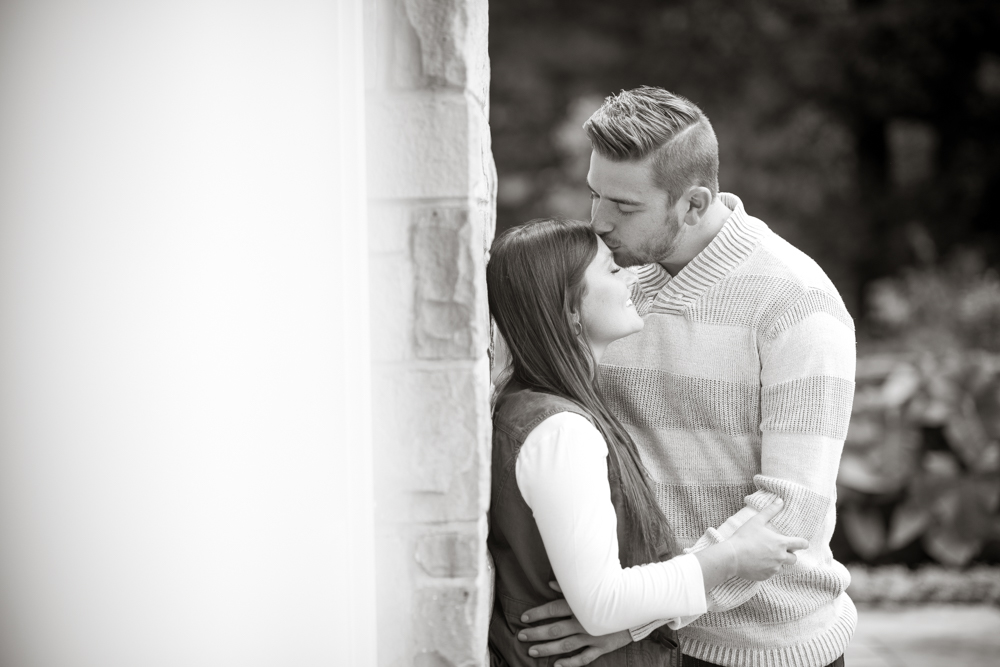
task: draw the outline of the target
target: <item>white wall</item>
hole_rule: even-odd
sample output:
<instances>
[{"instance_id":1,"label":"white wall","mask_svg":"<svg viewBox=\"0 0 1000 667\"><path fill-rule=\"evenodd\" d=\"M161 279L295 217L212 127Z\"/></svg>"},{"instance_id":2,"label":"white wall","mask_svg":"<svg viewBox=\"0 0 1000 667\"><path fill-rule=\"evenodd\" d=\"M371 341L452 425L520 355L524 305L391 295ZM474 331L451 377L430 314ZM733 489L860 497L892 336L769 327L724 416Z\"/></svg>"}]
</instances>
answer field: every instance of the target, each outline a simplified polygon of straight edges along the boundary
<instances>
[{"instance_id":1,"label":"white wall","mask_svg":"<svg viewBox=\"0 0 1000 667\"><path fill-rule=\"evenodd\" d=\"M372 303L374 418L373 449L376 460L376 573L380 667L466 667L487 664L487 630L491 609L491 578L485 546L490 486L489 323L485 279L485 255L494 235L496 182L489 123L488 0L365 0L370 264Z\"/></svg>"},{"instance_id":2,"label":"white wall","mask_svg":"<svg viewBox=\"0 0 1000 667\"><path fill-rule=\"evenodd\" d=\"M374 587L372 533L368 283L360 0L223 2L215 0L20 0L0 4L0 665L15 667L374 665Z\"/></svg>"}]
</instances>

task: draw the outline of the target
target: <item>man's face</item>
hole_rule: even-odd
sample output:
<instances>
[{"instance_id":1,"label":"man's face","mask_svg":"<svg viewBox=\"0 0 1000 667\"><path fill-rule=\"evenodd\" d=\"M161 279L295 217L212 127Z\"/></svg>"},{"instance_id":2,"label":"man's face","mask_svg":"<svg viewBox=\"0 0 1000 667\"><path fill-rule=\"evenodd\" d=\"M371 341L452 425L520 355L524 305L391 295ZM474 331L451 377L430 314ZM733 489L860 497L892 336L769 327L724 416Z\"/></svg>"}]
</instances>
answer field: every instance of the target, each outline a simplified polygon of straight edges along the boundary
<instances>
[{"instance_id":1,"label":"man's face","mask_svg":"<svg viewBox=\"0 0 1000 667\"><path fill-rule=\"evenodd\" d=\"M656 263L669 258L676 249L681 227L676 212L669 204L669 195L654 183L651 160L614 162L593 151L587 179L592 196L591 226L612 251L617 265L628 266Z\"/></svg>"}]
</instances>

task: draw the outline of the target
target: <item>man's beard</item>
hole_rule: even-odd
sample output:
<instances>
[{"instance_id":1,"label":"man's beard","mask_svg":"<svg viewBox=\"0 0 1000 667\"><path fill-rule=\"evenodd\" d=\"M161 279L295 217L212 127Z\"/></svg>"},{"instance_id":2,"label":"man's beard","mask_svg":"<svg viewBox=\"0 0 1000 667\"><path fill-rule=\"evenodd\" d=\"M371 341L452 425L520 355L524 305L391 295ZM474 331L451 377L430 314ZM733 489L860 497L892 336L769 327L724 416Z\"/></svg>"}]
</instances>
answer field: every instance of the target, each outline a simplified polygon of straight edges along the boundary
<instances>
[{"instance_id":1,"label":"man's beard","mask_svg":"<svg viewBox=\"0 0 1000 667\"><path fill-rule=\"evenodd\" d=\"M612 251L616 264L625 267L637 266L658 263L667 259L675 253L679 242L679 232L680 226L679 221L675 213L671 212L664 224L666 228L659 238L649 240L638 248L632 249L620 246Z\"/></svg>"}]
</instances>

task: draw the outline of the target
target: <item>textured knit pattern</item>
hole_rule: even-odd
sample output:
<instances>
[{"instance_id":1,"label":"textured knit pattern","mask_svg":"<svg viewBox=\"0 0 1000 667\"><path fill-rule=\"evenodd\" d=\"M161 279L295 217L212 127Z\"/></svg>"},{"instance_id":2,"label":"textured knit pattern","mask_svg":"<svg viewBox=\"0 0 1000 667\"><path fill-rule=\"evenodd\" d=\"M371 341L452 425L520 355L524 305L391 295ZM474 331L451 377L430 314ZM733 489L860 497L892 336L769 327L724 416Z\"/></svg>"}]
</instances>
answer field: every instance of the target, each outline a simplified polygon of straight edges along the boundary
<instances>
[{"instance_id":1,"label":"textured knit pattern","mask_svg":"<svg viewBox=\"0 0 1000 667\"><path fill-rule=\"evenodd\" d=\"M772 523L781 532L809 539L810 548L798 553L798 562L764 583L732 579L710 592L710 612L680 632L684 653L727 667L823 667L843 654L856 624L856 609L844 591L850 581L846 569L834 560L828 546L835 522L836 476L853 400L855 355L853 322L833 284L813 261L773 233L763 222L747 215L739 198L723 193L723 202L734 211L712 243L673 278L658 265L640 267L633 298L646 324L642 332L611 345L601 368L601 383L607 402L635 439L654 482L658 502L673 527L680 546L694 551L730 537L740 525L780 495L785 507Z\"/></svg>"}]
</instances>

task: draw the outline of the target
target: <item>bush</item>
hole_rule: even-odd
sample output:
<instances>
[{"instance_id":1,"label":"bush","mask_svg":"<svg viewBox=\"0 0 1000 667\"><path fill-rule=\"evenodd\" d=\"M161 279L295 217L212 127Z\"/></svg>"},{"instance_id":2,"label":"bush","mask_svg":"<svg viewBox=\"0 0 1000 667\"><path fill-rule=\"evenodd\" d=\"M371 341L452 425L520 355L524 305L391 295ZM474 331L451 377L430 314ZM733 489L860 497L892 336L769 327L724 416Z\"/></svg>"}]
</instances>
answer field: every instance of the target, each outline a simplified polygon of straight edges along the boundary
<instances>
[{"instance_id":1,"label":"bush","mask_svg":"<svg viewBox=\"0 0 1000 667\"><path fill-rule=\"evenodd\" d=\"M925 566L915 570L900 566L887 566L874 568L863 565L852 565L849 569L853 580L847 592L855 603L977 603L1000 604L1000 568L984 566L974 566L963 572L958 572L939 566Z\"/></svg>"},{"instance_id":2,"label":"bush","mask_svg":"<svg viewBox=\"0 0 1000 667\"><path fill-rule=\"evenodd\" d=\"M1000 280L970 253L955 258L944 268L929 267L875 283L869 293L870 352L859 354L854 409L838 480L840 497L839 528L854 554L866 562L912 561L913 544L918 541L924 555L950 567L966 565L1000 541L1000 353Z\"/></svg>"}]
</instances>

